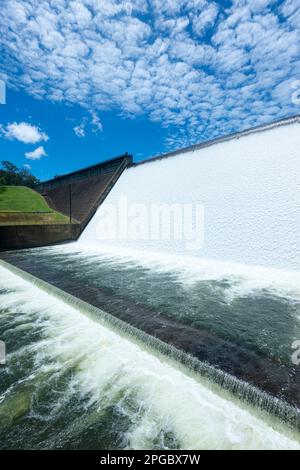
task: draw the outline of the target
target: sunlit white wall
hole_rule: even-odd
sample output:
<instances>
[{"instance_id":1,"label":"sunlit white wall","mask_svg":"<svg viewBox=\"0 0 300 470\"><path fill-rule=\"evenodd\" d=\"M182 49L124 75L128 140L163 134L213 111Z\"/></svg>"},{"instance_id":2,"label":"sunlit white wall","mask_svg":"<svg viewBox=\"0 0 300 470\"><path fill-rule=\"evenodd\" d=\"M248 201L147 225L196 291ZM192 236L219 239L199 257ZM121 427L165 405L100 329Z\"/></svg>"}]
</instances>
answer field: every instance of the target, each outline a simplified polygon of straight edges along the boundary
<instances>
[{"instance_id":1,"label":"sunlit white wall","mask_svg":"<svg viewBox=\"0 0 300 470\"><path fill-rule=\"evenodd\" d=\"M80 242L105 244L191 256L286 269L300 269L300 123L294 123L256 133L199 150L144 164L125 171L82 235ZM174 203L199 205L204 208L204 245L193 250L187 249L186 240L159 240L147 239L142 240L122 239L113 239L99 240L99 227L105 218L105 223L109 225L110 221L105 212L105 205L119 207L122 199L128 201L128 208L134 204L143 204L150 209L151 204ZM133 220L133 216L129 218L129 225Z\"/></svg>"}]
</instances>

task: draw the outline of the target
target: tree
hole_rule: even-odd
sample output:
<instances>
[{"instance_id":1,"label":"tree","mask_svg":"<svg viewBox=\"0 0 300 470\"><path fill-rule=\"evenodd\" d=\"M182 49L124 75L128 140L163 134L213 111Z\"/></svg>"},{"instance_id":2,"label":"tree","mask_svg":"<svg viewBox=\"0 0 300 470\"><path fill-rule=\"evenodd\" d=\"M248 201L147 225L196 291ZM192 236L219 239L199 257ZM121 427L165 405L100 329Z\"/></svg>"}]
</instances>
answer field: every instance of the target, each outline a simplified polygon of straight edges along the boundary
<instances>
[{"instance_id":1,"label":"tree","mask_svg":"<svg viewBox=\"0 0 300 470\"><path fill-rule=\"evenodd\" d=\"M0 176L0 186L3 185L27 186L32 188L37 185L39 181L29 170L24 168L20 169L9 161L1 161Z\"/></svg>"},{"instance_id":2,"label":"tree","mask_svg":"<svg viewBox=\"0 0 300 470\"><path fill-rule=\"evenodd\" d=\"M19 172L19 176L21 177L22 183L23 186L27 186L32 188L36 186L40 181L27 169L20 169Z\"/></svg>"}]
</instances>

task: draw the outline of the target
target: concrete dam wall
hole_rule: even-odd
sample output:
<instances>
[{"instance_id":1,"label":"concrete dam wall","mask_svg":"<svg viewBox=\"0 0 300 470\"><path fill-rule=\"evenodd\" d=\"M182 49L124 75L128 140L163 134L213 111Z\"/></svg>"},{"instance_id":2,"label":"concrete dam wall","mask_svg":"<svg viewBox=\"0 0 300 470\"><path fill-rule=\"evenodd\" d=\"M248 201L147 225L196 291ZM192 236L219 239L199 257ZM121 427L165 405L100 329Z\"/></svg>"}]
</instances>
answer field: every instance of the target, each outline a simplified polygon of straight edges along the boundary
<instances>
[{"instance_id":1,"label":"concrete dam wall","mask_svg":"<svg viewBox=\"0 0 300 470\"><path fill-rule=\"evenodd\" d=\"M117 247L197 257L290 270L297 270L300 266L300 183L299 175L300 161L300 126L298 117L278 124L230 138L222 139L214 145L201 145L197 148L183 151L167 158L161 158L130 167L125 171L83 233L79 241L86 245L112 245ZM187 251L184 239L152 239L142 234L141 238L132 239L124 234L120 237L118 229L105 238L105 228L116 225L115 215L124 216L124 206L129 211L127 219L134 220L139 210L145 208L150 210L154 204L196 204L204 209L204 243L198 250ZM161 225L170 223L162 218Z\"/></svg>"}]
</instances>

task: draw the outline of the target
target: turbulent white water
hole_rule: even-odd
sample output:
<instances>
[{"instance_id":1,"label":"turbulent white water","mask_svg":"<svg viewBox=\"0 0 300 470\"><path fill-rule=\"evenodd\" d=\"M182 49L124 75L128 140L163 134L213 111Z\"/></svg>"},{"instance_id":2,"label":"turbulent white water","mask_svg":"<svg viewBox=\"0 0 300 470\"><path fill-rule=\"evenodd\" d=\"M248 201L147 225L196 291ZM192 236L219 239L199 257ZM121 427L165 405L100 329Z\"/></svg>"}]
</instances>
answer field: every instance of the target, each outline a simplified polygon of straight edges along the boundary
<instances>
[{"instance_id":1,"label":"turbulent white water","mask_svg":"<svg viewBox=\"0 0 300 470\"><path fill-rule=\"evenodd\" d=\"M225 280L230 281L226 290L226 300L229 301L265 289L271 293L300 301L300 273L296 271L288 271L238 263L232 263L194 257L168 254L151 251L145 251L107 245L102 243L96 244L89 244L81 240L66 246L50 248L48 252L59 253L68 253L84 257L86 264L93 263L98 259L100 263L105 257L109 258L110 263L123 263L129 266L134 265L141 266L158 273L171 273L184 285L190 286L200 281L212 281Z\"/></svg>"},{"instance_id":2,"label":"turbulent white water","mask_svg":"<svg viewBox=\"0 0 300 470\"><path fill-rule=\"evenodd\" d=\"M299 166L300 126L299 121L288 125L272 128L263 132L255 133L195 151L188 152L128 169L124 172L82 235L80 241L86 245L107 243L118 247L138 249L144 252L155 251L163 253L191 256L217 260L287 270L300 270L300 191ZM186 250L186 240L174 239L150 239L143 235L140 239L131 239L122 233L120 239L112 240L108 235L107 240L98 241L101 226L114 226L114 214L120 212L123 217L124 208L118 206L122 197L127 200L129 209L135 207L127 221L134 223L141 207L150 210L156 204L196 204L204 206L204 247L190 252ZM115 212L106 212L111 207L116 208ZM163 220L162 227L169 221Z\"/></svg>"},{"instance_id":3,"label":"turbulent white water","mask_svg":"<svg viewBox=\"0 0 300 470\"><path fill-rule=\"evenodd\" d=\"M167 359L162 359L119 334L85 316L76 310L0 266L0 300L2 321L8 314L11 331L15 328L39 328L43 331L42 339L32 344L23 345L10 355L8 350L8 364L17 358L21 360L25 349L32 349L35 356L35 370L24 381L29 381L42 372L50 368L59 373L71 365L76 369L68 384L67 393L86 400L86 407L97 406L97 420L101 421L104 410L112 405L118 407L131 423L123 434L125 446L131 448L150 448L160 432L172 434L178 447L189 449L280 449L300 449L299 436L290 433L270 417L257 415L258 411L247 408L221 392L217 393L215 389L199 377L189 377ZM63 407L69 397L63 395L52 413ZM4 393L0 399L0 419L2 406L8 394ZM130 407L128 397L131 397Z\"/></svg>"}]
</instances>

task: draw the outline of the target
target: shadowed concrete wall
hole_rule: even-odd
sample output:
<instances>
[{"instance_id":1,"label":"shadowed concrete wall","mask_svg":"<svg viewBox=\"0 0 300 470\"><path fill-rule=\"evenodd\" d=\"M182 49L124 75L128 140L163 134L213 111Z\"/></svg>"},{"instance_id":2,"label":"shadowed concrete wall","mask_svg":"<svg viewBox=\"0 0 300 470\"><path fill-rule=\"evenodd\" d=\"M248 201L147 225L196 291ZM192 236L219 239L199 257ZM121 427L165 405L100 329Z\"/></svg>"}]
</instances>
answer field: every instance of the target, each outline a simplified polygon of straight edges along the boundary
<instances>
[{"instance_id":1,"label":"shadowed concrete wall","mask_svg":"<svg viewBox=\"0 0 300 470\"><path fill-rule=\"evenodd\" d=\"M73 218L81 224L83 229L97 209L126 167L132 163L132 157L126 154L124 156L71 173L61 176L40 184L37 189L46 199L49 205L56 210L66 215L70 215L70 211Z\"/></svg>"},{"instance_id":2,"label":"shadowed concrete wall","mask_svg":"<svg viewBox=\"0 0 300 470\"><path fill-rule=\"evenodd\" d=\"M51 207L68 216L70 215L70 197L71 199L71 213L73 218L80 223L84 222L95 202L104 191L107 185L111 179L114 173L110 172L105 174L86 178L80 181L75 181L71 183L62 184L56 187L47 189L42 192L43 197L44 196Z\"/></svg>"}]
</instances>

